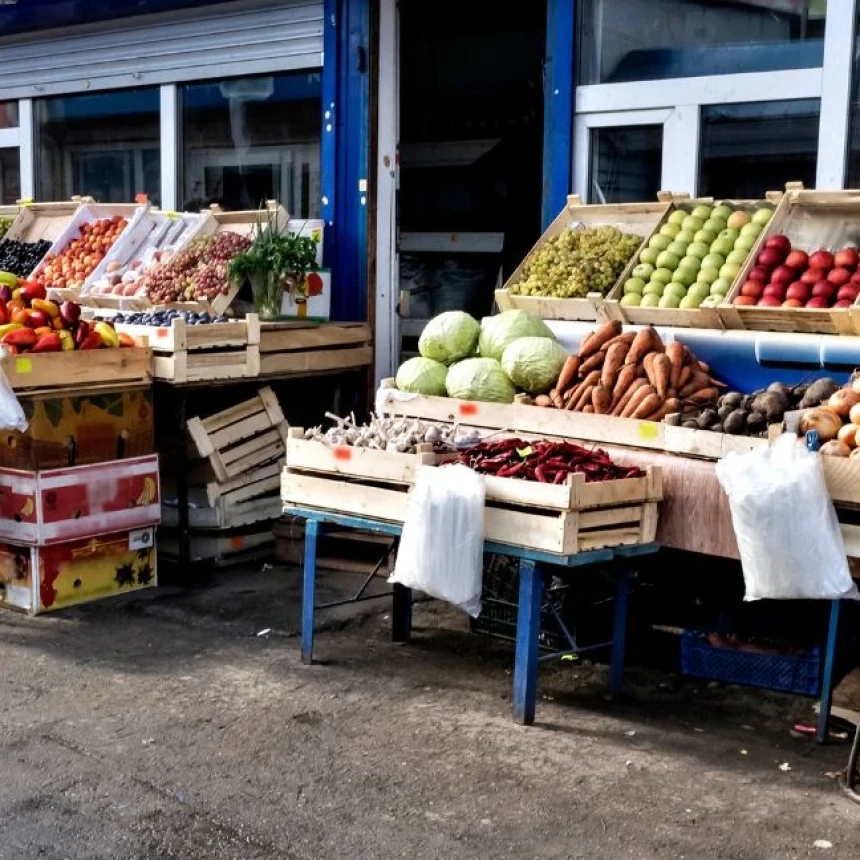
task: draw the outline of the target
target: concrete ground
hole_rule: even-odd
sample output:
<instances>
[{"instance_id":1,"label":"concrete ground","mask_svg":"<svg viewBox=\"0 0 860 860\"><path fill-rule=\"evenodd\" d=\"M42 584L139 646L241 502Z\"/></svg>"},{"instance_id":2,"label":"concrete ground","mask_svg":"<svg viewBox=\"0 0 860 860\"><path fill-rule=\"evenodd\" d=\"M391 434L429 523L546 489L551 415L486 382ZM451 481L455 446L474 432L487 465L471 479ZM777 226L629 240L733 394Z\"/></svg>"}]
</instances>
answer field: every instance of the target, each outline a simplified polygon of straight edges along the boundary
<instances>
[{"instance_id":1,"label":"concrete ground","mask_svg":"<svg viewBox=\"0 0 860 860\"><path fill-rule=\"evenodd\" d=\"M4 860L179 860L306 860L394 858L413 860L600 858L854 858L860 857L860 808L841 796L832 777L848 760L846 742L823 748L789 733L796 719L810 720L810 701L719 688L636 671L629 674L625 701L606 701L604 668L567 663L542 671L537 726L523 729L509 720L512 649L471 636L461 616L433 602L417 607L415 639L406 647L388 644L385 608L365 603L360 618L349 612L330 619L316 641L323 664L304 668L298 657L299 595L297 571L280 569L257 573L222 573L210 588L184 592L162 590L35 619L0 614L0 856ZM327 574L322 597L355 585L355 576Z\"/></svg>"}]
</instances>

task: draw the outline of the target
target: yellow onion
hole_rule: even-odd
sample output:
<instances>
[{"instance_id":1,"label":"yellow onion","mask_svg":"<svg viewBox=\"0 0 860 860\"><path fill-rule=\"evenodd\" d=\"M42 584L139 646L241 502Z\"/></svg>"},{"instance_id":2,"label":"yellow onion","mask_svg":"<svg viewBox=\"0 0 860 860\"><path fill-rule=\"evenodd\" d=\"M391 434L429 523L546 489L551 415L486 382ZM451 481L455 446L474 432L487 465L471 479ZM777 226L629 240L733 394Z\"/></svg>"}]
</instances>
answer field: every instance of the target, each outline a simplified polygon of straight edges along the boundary
<instances>
[{"instance_id":1,"label":"yellow onion","mask_svg":"<svg viewBox=\"0 0 860 860\"><path fill-rule=\"evenodd\" d=\"M847 418L852 407L860 401L860 393L848 388L843 388L834 393L827 402L827 406L843 418Z\"/></svg>"},{"instance_id":2,"label":"yellow onion","mask_svg":"<svg viewBox=\"0 0 860 860\"><path fill-rule=\"evenodd\" d=\"M850 456L851 450L847 445L837 440L832 440L824 444L820 449L820 454L825 456L848 457Z\"/></svg>"},{"instance_id":3,"label":"yellow onion","mask_svg":"<svg viewBox=\"0 0 860 860\"><path fill-rule=\"evenodd\" d=\"M826 407L819 407L806 411L800 418L800 433L805 436L809 430L818 430L820 443L826 443L836 438L843 424L841 417L831 409Z\"/></svg>"},{"instance_id":4,"label":"yellow onion","mask_svg":"<svg viewBox=\"0 0 860 860\"><path fill-rule=\"evenodd\" d=\"M855 423L849 423L841 427L837 435L837 440L851 448L855 448L857 444L857 440L856 435L859 428Z\"/></svg>"}]
</instances>

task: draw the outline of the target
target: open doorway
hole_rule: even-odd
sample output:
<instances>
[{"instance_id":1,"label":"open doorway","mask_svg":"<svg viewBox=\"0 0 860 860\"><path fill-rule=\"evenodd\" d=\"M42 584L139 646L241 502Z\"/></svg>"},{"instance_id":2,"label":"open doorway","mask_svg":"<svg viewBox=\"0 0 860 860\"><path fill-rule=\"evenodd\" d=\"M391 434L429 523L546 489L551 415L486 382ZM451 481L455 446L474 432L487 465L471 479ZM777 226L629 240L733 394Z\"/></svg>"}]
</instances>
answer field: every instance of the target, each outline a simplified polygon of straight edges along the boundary
<instances>
[{"instance_id":1,"label":"open doorway","mask_svg":"<svg viewBox=\"0 0 860 860\"><path fill-rule=\"evenodd\" d=\"M414 352L416 339L427 319L446 310L463 309L479 318L492 311L493 291L499 278L511 273L540 234L543 143L543 69L546 29L546 4L507 5L484 1L467 3L443 0L433 4L402 3L399 8L400 167L397 223L400 277L402 350L405 355Z\"/></svg>"}]
</instances>

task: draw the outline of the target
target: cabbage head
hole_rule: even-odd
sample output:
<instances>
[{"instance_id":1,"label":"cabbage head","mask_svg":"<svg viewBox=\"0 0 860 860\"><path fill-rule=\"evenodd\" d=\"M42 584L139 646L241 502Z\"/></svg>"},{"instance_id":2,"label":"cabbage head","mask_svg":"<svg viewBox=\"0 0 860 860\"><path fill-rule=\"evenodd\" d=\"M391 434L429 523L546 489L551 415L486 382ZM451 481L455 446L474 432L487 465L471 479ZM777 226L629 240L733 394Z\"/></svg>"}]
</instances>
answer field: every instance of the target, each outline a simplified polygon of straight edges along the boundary
<instances>
[{"instance_id":1,"label":"cabbage head","mask_svg":"<svg viewBox=\"0 0 860 860\"><path fill-rule=\"evenodd\" d=\"M421 357L414 357L403 363L397 371L395 382L397 388L402 391L425 395L446 396L446 376L449 369L440 362Z\"/></svg>"},{"instance_id":2,"label":"cabbage head","mask_svg":"<svg viewBox=\"0 0 860 860\"><path fill-rule=\"evenodd\" d=\"M554 340L543 337L524 337L514 341L504 351L501 362L502 368L514 384L531 394L538 394L546 392L555 384L568 355L567 351Z\"/></svg>"},{"instance_id":3,"label":"cabbage head","mask_svg":"<svg viewBox=\"0 0 860 860\"><path fill-rule=\"evenodd\" d=\"M460 311L449 311L440 314L428 321L420 336L418 346L420 354L425 358L448 364L473 355L475 351L481 330L480 324L467 313Z\"/></svg>"},{"instance_id":4,"label":"cabbage head","mask_svg":"<svg viewBox=\"0 0 860 860\"><path fill-rule=\"evenodd\" d=\"M528 337L540 337L555 340L555 336L546 324L539 317L524 310L513 309L485 319L479 336L479 349L482 356L495 359L500 361L506 347L519 338Z\"/></svg>"},{"instance_id":5,"label":"cabbage head","mask_svg":"<svg viewBox=\"0 0 860 860\"><path fill-rule=\"evenodd\" d=\"M468 400L508 403L513 402L516 391L515 387L504 372L500 363L494 359L482 358L470 358L457 363L449 368L446 383L447 392L451 397Z\"/></svg>"}]
</instances>

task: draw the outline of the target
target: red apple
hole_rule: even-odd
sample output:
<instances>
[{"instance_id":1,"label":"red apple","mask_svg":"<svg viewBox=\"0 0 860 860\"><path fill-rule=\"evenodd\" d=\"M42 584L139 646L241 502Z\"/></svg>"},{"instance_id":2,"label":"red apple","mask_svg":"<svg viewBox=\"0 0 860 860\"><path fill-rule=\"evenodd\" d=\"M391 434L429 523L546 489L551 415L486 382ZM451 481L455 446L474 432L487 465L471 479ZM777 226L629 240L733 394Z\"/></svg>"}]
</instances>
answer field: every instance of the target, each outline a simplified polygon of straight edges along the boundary
<instances>
[{"instance_id":1,"label":"red apple","mask_svg":"<svg viewBox=\"0 0 860 860\"><path fill-rule=\"evenodd\" d=\"M733 304L737 306L746 306L755 305L757 300L753 296L739 295L733 299Z\"/></svg>"},{"instance_id":2,"label":"red apple","mask_svg":"<svg viewBox=\"0 0 860 860\"><path fill-rule=\"evenodd\" d=\"M810 286L797 280L788 287L785 298L802 302L807 301L810 296Z\"/></svg>"},{"instance_id":3,"label":"red apple","mask_svg":"<svg viewBox=\"0 0 860 860\"><path fill-rule=\"evenodd\" d=\"M820 296L814 296L806 302L805 307L808 308L816 308L820 309L827 308L829 305L828 300Z\"/></svg>"},{"instance_id":4,"label":"red apple","mask_svg":"<svg viewBox=\"0 0 860 860\"><path fill-rule=\"evenodd\" d=\"M805 269L808 265L808 255L804 251L797 249L790 252L785 261L785 265L791 268L799 270Z\"/></svg>"},{"instance_id":5,"label":"red apple","mask_svg":"<svg viewBox=\"0 0 860 860\"><path fill-rule=\"evenodd\" d=\"M847 299L839 300L832 305L833 308L848 308L852 306L853 302Z\"/></svg>"},{"instance_id":6,"label":"red apple","mask_svg":"<svg viewBox=\"0 0 860 860\"><path fill-rule=\"evenodd\" d=\"M852 274L851 283L860 283L860 271L857 271L853 276Z\"/></svg>"},{"instance_id":7,"label":"red apple","mask_svg":"<svg viewBox=\"0 0 860 860\"><path fill-rule=\"evenodd\" d=\"M786 289L784 285L771 283L763 289L763 296L767 296L779 298L781 300L785 298Z\"/></svg>"},{"instance_id":8,"label":"red apple","mask_svg":"<svg viewBox=\"0 0 860 860\"><path fill-rule=\"evenodd\" d=\"M794 281L795 277L794 270L785 265L779 265L773 271L771 277L771 283L777 283L787 285Z\"/></svg>"},{"instance_id":9,"label":"red apple","mask_svg":"<svg viewBox=\"0 0 860 860\"><path fill-rule=\"evenodd\" d=\"M782 307L802 307L804 302L799 299L793 298L788 298L783 302Z\"/></svg>"},{"instance_id":10,"label":"red apple","mask_svg":"<svg viewBox=\"0 0 860 860\"><path fill-rule=\"evenodd\" d=\"M809 261L810 268L832 269L834 265L834 255L827 251L822 249L810 254Z\"/></svg>"},{"instance_id":11,"label":"red apple","mask_svg":"<svg viewBox=\"0 0 860 860\"><path fill-rule=\"evenodd\" d=\"M837 288L827 280L818 281L813 287L812 292L812 297L820 297L831 300L835 294Z\"/></svg>"},{"instance_id":12,"label":"red apple","mask_svg":"<svg viewBox=\"0 0 860 860\"><path fill-rule=\"evenodd\" d=\"M747 275L748 280L760 281L763 283L767 283L769 279L769 269L761 266L754 266ZM858 277L860 277L860 273L858 273Z\"/></svg>"},{"instance_id":13,"label":"red apple","mask_svg":"<svg viewBox=\"0 0 860 860\"><path fill-rule=\"evenodd\" d=\"M852 270L856 269L860 260L860 256L855 248L851 247L847 247L838 252L835 256L835 266Z\"/></svg>"},{"instance_id":14,"label":"red apple","mask_svg":"<svg viewBox=\"0 0 860 860\"><path fill-rule=\"evenodd\" d=\"M812 285L821 280L826 278L827 273L824 269L818 268L808 268L800 277L800 281L804 283Z\"/></svg>"},{"instance_id":15,"label":"red apple","mask_svg":"<svg viewBox=\"0 0 860 860\"><path fill-rule=\"evenodd\" d=\"M778 297L765 295L756 303L760 306L775 307L780 307L782 304L782 300Z\"/></svg>"},{"instance_id":16,"label":"red apple","mask_svg":"<svg viewBox=\"0 0 860 860\"><path fill-rule=\"evenodd\" d=\"M741 288L739 295L743 296L747 296L755 298L760 298L764 291L764 286L761 282L748 280L744 284Z\"/></svg>"},{"instance_id":17,"label":"red apple","mask_svg":"<svg viewBox=\"0 0 860 860\"><path fill-rule=\"evenodd\" d=\"M841 301L843 300L847 300L851 302L855 301L860 292L860 288L851 284L847 284L839 289L837 296L837 300Z\"/></svg>"},{"instance_id":18,"label":"red apple","mask_svg":"<svg viewBox=\"0 0 860 860\"><path fill-rule=\"evenodd\" d=\"M827 274L827 280L838 287L843 286L849 282L851 278L851 274L846 268L834 268Z\"/></svg>"},{"instance_id":19,"label":"red apple","mask_svg":"<svg viewBox=\"0 0 860 860\"><path fill-rule=\"evenodd\" d=\"M757 265L765 268L769 270L783 263L784 255L774 248L766 248L759 254L757 261Z\"/></svg>"},{"instance_id":20,"label":"red apple","mask_svg":"<svg viewBox=\"0 0 860 860\"><path fill-rule=\"evenodd\" d=\"M776 249L784 259L792 249L791 242L786 236L777 234L768 238L765 243L765 249Z\"/></svg>"}]
</instances>

